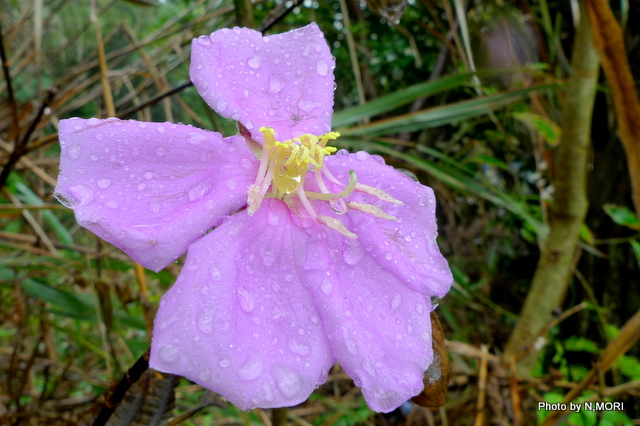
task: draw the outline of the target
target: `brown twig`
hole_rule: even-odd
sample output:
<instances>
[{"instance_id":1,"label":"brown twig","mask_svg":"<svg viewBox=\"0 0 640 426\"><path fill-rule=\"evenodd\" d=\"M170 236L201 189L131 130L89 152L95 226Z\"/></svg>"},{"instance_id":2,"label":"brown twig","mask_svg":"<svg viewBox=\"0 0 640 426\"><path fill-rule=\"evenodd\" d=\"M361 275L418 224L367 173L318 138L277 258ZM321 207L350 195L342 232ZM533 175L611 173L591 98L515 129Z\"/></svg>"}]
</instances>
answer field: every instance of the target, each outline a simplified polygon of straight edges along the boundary
<instances>
[{"instance_id":1,"label":"brown twig","mask_svg":"<svg viewBox=\"0 0 640 426\"><path fill-rule=\"evenodd\" d=\"M481 360L479 373L478 390L477 409L477 413L475 421L475 426L481 426L485 424L484 414L486 395L487 372L488 364L487 356L488 354L488 347L484 343L481 347Z\"/></svg>"},{"instance_id":2,"label":"brown twig","mask_svg":"<svg viewBox=\"0 0 640 426\"><path fill-rule=\"evenodd\" d=\"M596 364L577 386L567 393L562 402L568 404L581 395L583 391L596 381L600 374L606 372L620 356L627 352L640 338L640 309L622 328L619 333L607 346L600 356ZM554 424L565 412L561 410L551 412L541 424L549 426Z\"/></svg>"},{"instance_id":3,"label":"brown twig","mask_svg":"<svg viewBox=\"0 0 640 426\"><path fill-rule=\"evenodd\" d=\"M112 392L107 395L104 406L92 425L95 426L101 426L105 425L115 410L121 403L128 389L139 380L142 374L149 368L150 347L143 354L125 374Z\"/></svg>"},{"instance_id":4,"label":"brown twig","mask_svg":"<svg viewBox=\"0 0 640 426\"><path fill-rule=\"evenodd\" d=\"M286 2L281 4L272 10L258 28L258 30L263 34L283 19L296 7L302 4L302 0L294 0L290 6L286 7Z\"/></svg>"},{"instance_id":5,"label":"brown twig","mask_svg":"<svg viewBox=\"0 0 640 426\"><path fill-rule=\"evenodd\" d=\"M193 83L190 81L184 83L169 90L161 94L122 113L115 116L118 118L123 119L127 118L143 109L156 104L165 98L173 95L189 87L193 86Z\"/></svg>"},{"instance_id":6,"label":"brown twig","mask_svg":"<svg viewBox=\"0 0 640 426\"><path fill-rule=\"evenodd\" d=\"M16 143L12 152L4 166L3 170L0 174L0 189L3 188L9 175L19 160L27 151L27 145L30 138L40 121L46 110L52 102L55 95L55 90L49 90L45 98L31 124L24 136L18 141Z\"/></svg>"},{"instance_id":7,"label":"brown twig","mask_svg":"<svg viewBox=\"0 0 640 426\"><path fill-rule=\"evenodd\" d=\"M9 67L9 63L4 46L3 31L2 26L0 22L0 58L2 61L2 66L7 88L9 106L10 104L11 113L15 128L15 137L16 143L20 138L20 123L16 101L14 95L12 81Z\"/></svg>"},{"instance_id":8,"label":"brown twig","mask_svg":"<svg viewBox=\"0 0 640 426\"><path fill-rule=\"evenodd\" d=\"M636 85L630 67L624 42L624 33L606 0L587 0L585 4L591 24L594 44L602 62L603 69L610 87L618 122L618 133L626 153L632 188L632 196L637 215L640 214L640 104L638 97Z\"/></svg>"}]
</instances>

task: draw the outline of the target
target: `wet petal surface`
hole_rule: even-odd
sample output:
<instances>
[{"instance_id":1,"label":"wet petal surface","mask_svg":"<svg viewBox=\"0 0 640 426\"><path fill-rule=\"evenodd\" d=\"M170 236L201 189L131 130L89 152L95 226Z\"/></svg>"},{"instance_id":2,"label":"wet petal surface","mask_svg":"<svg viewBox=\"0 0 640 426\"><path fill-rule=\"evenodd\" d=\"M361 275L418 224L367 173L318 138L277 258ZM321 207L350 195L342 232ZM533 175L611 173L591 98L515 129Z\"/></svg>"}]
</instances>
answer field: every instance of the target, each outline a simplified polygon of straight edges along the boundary
<instances>
[{"instance_id":1,"label":"wet petal surface","mask_svg":"<svg viewBox=\"0 0 640 426\"><path fill-rule=\"evenodd\" d=\"M352 222L351 231L358 235L358 241L366 253L372 256L381 267L392 273L408 286L428 296L442 297L448 292L453 280L448 264L440 252L436 242L437 230L435 211L436 205L433 190L415 181L401 172L385 164L381 157L371 155L362 151L354 154L340 153L325 159L328 168L340 181L346 182L350 170L355 171L359 183L382 189L396 199L402 201L405 205L397 205L382 201L371 195L356 191L351 194L349 200L375 205L391 216L398 217L395 221L380 219L359 211L351 210L346 214ZM334 191L340 189L334 185Z\"/></svg>"},{"instance_id":2,"label":"wet petal surface","mask_svg":"<svg viewBox=\"0 0 640 426\"><path fill-rule=\"evenodd\" d=\"M364 251L357 240L348 239L336 232L320 232L310 241L304 281L312 293L334 355L347 373L361 389L369 406L376 411L389 412L420 392L423 387L423 373L432 361L431 325L429 316L431 309L430 299L406 286L392 274L380 266L372 256ZM330 258L327 265L326 257Z\"/></svg>"},{"instance_id":3,"label":"wet petal surface","mask_svg":"<svg viewBox=\"0 0 640 426\"><path fill-rule=\"evenodd\" d=\"M72 119L60 121L61 167L56 193L61 202L74 209L78 223L123 250L139 263L153 270L158 271L184 253L190 244L201 237L220 221L221 217L237 210L246 203L246 190L255 177L257 162L241 137L222 138L221 134L200 130L190 126L167 123L147 123L114 119Z\"/></svg>"},{"instance_id":4,"label":"wet petal surface","mask_svg":"<svg viewBox=\"0 0 640 426\"><path fill-rule=\"evenodd\" d=\"M255 140L262 141L264 136L257 130L264 125L275 128L277 140L284 141L305 133L322 134L330 131L333 100L335 62L322 33L316 24L312 23L308 26L281 34L264 37L258 32L244 28L224 29L193 40L190 75L198 91L208 104L222 116L240 121L251 133Z\"/></svg>"},{"instance_id":5,"label":"wet petal surface","mask_svg":"<svg viewBox=\"0 0 640 426\"><path fill-rule=\"evenodd\" d=\"M278 200L269 200L250 218L245 211L228 218L221 226L189 248L187 260L176 283L163 298L156 318L150 364L154 369L182 375L220 394L241 408L290 406L304 401L318 384L323 383L334 360L329 350L320 319L308 291L301 283L300 268L307 254L306 233L292 223L286 206Z\"/></svg>"}]
</instances>

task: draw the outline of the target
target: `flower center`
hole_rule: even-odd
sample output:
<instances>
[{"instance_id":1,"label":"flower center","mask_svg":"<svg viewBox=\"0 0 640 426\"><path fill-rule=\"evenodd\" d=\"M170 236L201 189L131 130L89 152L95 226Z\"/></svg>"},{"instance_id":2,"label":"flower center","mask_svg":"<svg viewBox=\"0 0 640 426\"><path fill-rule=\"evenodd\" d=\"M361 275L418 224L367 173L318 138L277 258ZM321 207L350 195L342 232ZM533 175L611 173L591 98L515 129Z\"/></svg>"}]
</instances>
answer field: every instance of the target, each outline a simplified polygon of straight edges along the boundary
<instances>
[{"instance_id":1,"label":"flower center","mask_svg":"<svg viewBox=\"0 0 640 426\"><path fill-rule=\"evenodd\" d=\"M283 200L290 206L299 203L313 220L324 224L350 238L357 238L339 220L325 215L317 215L312 206L310 200L328 201L335 212L340 214L345 213L349 208L389 220L397 219L388 215L377 206L356 202L345 203L344 199L350 196L354 190L373 195L381 200L395 204L404 204L380 189L357 183L355 171L349 171L349 180L346 185L338 181L324 165L324 156L333 154L338 149L326 145L328 141L335 140L341 135L337 132L330 132L320 136L307 134L282 142L275 139L275 131L269 127L261 127L260 131L264 136L264 144L255 183L248 188L248 212L251 216L258 210L264 198L277 198ZM308 172L312 172L320 192L304 190ZM325 178L345 188L338 193L331 193L324 182Z\"/></svg>"}]
</instances>

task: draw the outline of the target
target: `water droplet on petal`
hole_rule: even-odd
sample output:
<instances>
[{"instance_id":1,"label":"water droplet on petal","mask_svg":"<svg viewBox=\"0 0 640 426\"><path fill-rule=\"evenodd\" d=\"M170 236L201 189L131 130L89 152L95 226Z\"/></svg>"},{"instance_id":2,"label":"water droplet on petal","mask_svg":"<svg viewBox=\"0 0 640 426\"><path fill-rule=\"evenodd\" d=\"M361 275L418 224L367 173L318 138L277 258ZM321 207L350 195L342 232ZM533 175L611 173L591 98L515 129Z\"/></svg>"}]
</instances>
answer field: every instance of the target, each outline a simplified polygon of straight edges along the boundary
<instances>
[{"instance_id":1,"label":"water droplet on petal","mask_svg":"<svg viewBox=\"0 0 640 426\"><path fill-rule=\"evenodd\" d=\"M99 178L97 181L98 188L99 187L103 189L104 189L108 188L111 184L111 182L109 179L105 178Z\"/></svg>"},{"instance_id":2,"label":"water droplet on petal","mask_svg":"<svg viewBox=\"0 0 640 426\"><path fill-rule=\"evenodd\" d=\"M321 59L317 62L316 67L317 72L320 76L324 76L328 75L329 67L327 63L324 59Z\"/></svg>"},{"instance_id":3,"label":"water droplet on petal","mask_svg":"<svg viewBox=\"0 0 640 426\"><path fill-rule=\"evenodd\" d=\"M192 132L194 133L189 133L186 138L189 143L196 144L196 145L206 141L207 138L204 134L200 133Z\"/></svg>"},{"instance_id":4,"label":"water droplet on petal","mask_svg":"<svg viewBox=\"0 0 640 426\"><path fill-rule=\"evenodd\" d=\"M422 303L418 303L416 306L416 310L419 314L423 314L424 312L424 305Z\"/></svg>"},{"instance_id":5,"label":"water droplet on petal","mask_svg":"<svg viewBox=\"0 0 640 426\"><path fill-rule=\"evenodd\" d=\"M273 391L270 384L266 381L264 381L262 385L262 386L264 393L264 397L266 401L272 401L274 397Z\"/></svg>"},{"instance_id":6,"label":"water droplet on petal","mask_svg":"<svg viewBox=\"0 0 640 426\"><path fill-rule=\"evenodd\" d=\"M238 377L245 382L249 381L254 380L259 377L262 372L263 366L263 362L261 357L253 355L238 369Z\"/></svg>"},{"instance_id":7,"label":"water droplet on petal","mask_svg":"<svg viewBox=\"0 0 640 426\"><path fill-rule=\"evenodd\" d=\"M343 254L343 258L345 262L349 265L354 266L358 264L364 255L364 251L362 247L359 243L355 242L355 245L346 248Z\"/></svg>"},{"instance_id":8,"label":"water droplet on petal","mask_svg":"<svg viewBox=\"0 0 640 426\"><path fill-rule=\"evenodd\" d=\"M391 260L392 258L393 257L391 252L386 252L385 257L386 260Z\"/></svg>"},{"instance_id":9,"label":"water droplet on petal","mask_svg":"<svg viewBox=\"0 0 640 426\"><path fill-rule=\"evenodd\" d=\"M149 206L149 210L154 213L158 213L160 210L160 204L158 203L150 203Z\"/></svg>"},{"instance_id":10,"label":"water droplet on petal","mask_svg":"<svg viewBox=\"0 0 640 426\"><path fill-rule=\"evenodd\" d=\"M223 357L219 362L220 367L225 368L229 367L231 365L231 361L229 357Z\"/></svg>"},{"instance_id":11,"label":"water droplet on petal","mask_svg":"<svg viewBox=\"0 0 640 426\"><path fill-rule=\"evenodd\" d=\"M215 281L220 281L222 278L222 273L220 269L218 267L214 266L213 266L210 271L212 279Z\"/></svg>"},{"instance_id":12,"label":"water droplet on petal","mask_svg":"<svg viewBox=\"0 0 640 426\"><path fill-rule=\"evenodd\" d=\"M269 84L269 93L274 94L279 92L282 91L285 86L285 81L281 78L276 76L272 76L270 79Z\"/></svg>"},{"instance_id":13,"label":"water droplet on petal","mask_svg":"<svg viewBox=\"0 0 640 426\"><path fill-rule=\"evenodd\" d=\"M156 129L159 133L163 134L165 133L165 129L164 126L160 125L159 124L156 128Z\"/></svg>"},{"instance_id":14,"label":"water droplet on petal","mask_svg":"<svg viewBox=\"0 0 640 426\"><path fill-rule=\"evenodd\" d=\"M68 154L71 159L78 159L81 155L81 148L79 145L75 144L74 144L70 146L68 150Z\"/></svg>"},{"instance_id":15,"label":"water droplet on petal","mask_svg":"<svg viewBox=\"0 0 640 426\"><path fill-rule=\"evenodd\" d=\"M208 368L204 368L202 369L201 369L198 375L199 380L206 382L210 380L211 376L211 370Z\"/></svg>"},{"instance_id":16,"label":"water droplet on petal","mask_svg":"<svg viewBox=\"0 0 640 426\"><path fill-rule=\"evenodd\" d=\"M161 147L156 150L156 155L160 157L164 156L166 153L166 149L162 147Z\"/></svg>"},{"instance_id":17,"label":"water droplet on petal","mask_svg":"<svg viewBox=\"0 0 640 426\"><path fill-rule=\"evenodd\" d=\"M301 343L294 339L291 339L288 344L288 349L293 353L304 356L308 355L311 351L309 347Z\"/></svg>"},{"instance_id":18,"label":"water droplet on petal","mask_svg":"<svg viewBox=\"0 0 640 426\"><path fill-rule=\"evenodd\" d=\"M164 362L169 363L173 363L178 360L180 356L179 349L174 345L166 345L160 349L159 354L160 359Z\"/></svg>"},{"instance_id":19,"label":"water droplet on petal","mask_svg":"<svg viewBox=\"0 0 640 426\"><path fill-rule=\"evenodd\" d=\"M237 295L238 301L242 310L247 313L252 312L255 308L255 300L253 296L245 286L240 286L237 290Z\"/></svg>"},{"instance_id":20,"label":"water droplet on petal","mask_svg":"<svg viewBox=\"0 0 640 426\"><path fill-rule=\"evenodd\" d=\"M358 350L357 343L356 341L348 337L345 338L345 343L349 352L353 355L357 355L358 354Z\"/></svg>"},{"instance_id":21,"label":"water droplet on petal","mask_svg":"<svg viewBox=\"0 0 640 426\"><path fill-rule=\"evenodd\" d=\"M273 226L277 226L280 222L280 219L277 213L272 211L269 211L267 216L268 216L267 220L269 224Z\"/></svg>"},{"instance_id":22,"label":"water droplet on petal","mask_svg":"<svg viewBox=\"0 0 640 426\"><path fill-rule=\"evenodd\" d=\"M392 312L398 309L400 306L402 302L402 296L399 294L395 294L392 299L391 304L391 310Z\"/></svg>"},{"instance_id":23,"label":"water droplet on petal","mask_svg":"<svg viewBox=\"0 0 640 426\"><path fill-rule=\"evenodd\" d=\"M99 160L98 156L94 154L95 155L91 155L91 157L90 157L92 161L97 161Z\"/></svg>"},{"instance_id":24,"label":"water droplet on petal","mask_svg":"<svg viewBox=\"0 0 640 426\"><path fill-rule=\"evenodd\" d=\"M262 255L263 261L265 265L269 267L274 265L276 260L276 254L271 250L266 250Z\"/></svg>"},{"instance_id":25,"label":"water droplet on petal","mask_svg":"<svg viewBox=\"0 0 640 426\"><path fill-rule=\"evenodd\" d=\"M197 43L204 47L209 48L211 47L211 41L209 37L204 35L199 37L198 37L197 41L199 42Z\"/></svg>"},{"instance_id":26,"label":"water droplet on petal","mask_svg":"<svg viewBox=\"0 0 640 426\"><path fill-rule=\"evenodd\" d=\"M330 281L326 278L324 278L320 286L323 293L328 296L331 294L332 290L332 285Z\"/></svg>"},{"instance_id":27,"label":"water droplet on petal","mask_svg":"<svg viewBox=\"0 0 640 426\"><path fill-rule=\"evenodd\" d=\"M260 67L261 63L261 58L258 56L253 56L249 58L248 63L248 64L251 68L256 69Z\"/></svg>"},{"instance_id":28,"label":"water droplet on petal","mask_svg":"<svg viewBox=\"0 0 640 426\"><path fill-rule=\"evenodd\" d=\"M310 100L302 99L300 99L297 104L300 109L304 112L310 112L317 107L322 106L322 103Z\"/></svg>"},{"instance_id":29,"label":"water droplet on petal","mask_svg":"<svg viewBox=\"0 0 640 426\"><path fill-rule=\"evenodd\" d=\"M433 296L430 298L431 306L431 310L435 310L439 305L439 300L440 300L437 296Z\"/></svg>"},{"instance_id":30,"label":"water droplet on petal","mask_svg":"<svg viewBox=\"0 0 640 426\"><path fill-rule=\"evenodd\" d=\"M137 185L137 189L140 191L144 190L146 188L146 184L145 183L141 183Z\"/></svg>"},{"instance_id":31,"label":"water droplet on petal","mask_svg":"<svg viewBox=\"0 0 640 426\"><path fill-rule=\"evenodd\" d=\"M216 106L216 110L220 113L226 110L229 104L228 102L222 99L221 99L217 101Z\"/></svg>"},{"instance_id":32,"label":"water droplet on petal","mask_svg":"<svg viewBox=\"0 0 640 426\"><path fill-rule=\"evenodd\" d=\"M214 330L215 308L211 307L206 307L198 316L198 327L202 333L211 334Z\"/></svg>"},{"instance_id":33,"label":"water droplet on petal","mask_svg":"<svg viewBox=\"0 0 640 426\"><path fill-rule=\"evenodd\" d=\"M202 182L196 184L187 191L189 201L194 202L201 199L211 190L211 185L207 182Z\"/></svg>"},{"instance_id":34,"label":"water droplet on petal","mask_svg":"<svg viewBox=\"0 0 640 426\"><path fill-rule=\"evenodd\" d=\"M93 200L93 192L91 188L87 186L83 185L79 185L77 186L73 186L69 188L70 193L76 200L79 206L83 206L87 204Z\"/></svg>"},{"instance_id":35,"label":"water droplet on petal","mask_svg":"<svg viewBox=\"0 0 640 426\"><path fill-rule=\"evenodd\" d=\"M362 161L368 158L369 155L365 152L364 151L360 151L355 154L357 160Z\"/></svg>"},{"instance_id":36,"label":"water droplet on petal","mask_svg":"<svg viewBox=\"0 0 640 426\"><path fill-rule=\"evenodd\" d=\"M280 365L274 365L271 370L272 373L276 380L278 387L284 396L288 398L292 398L298 394L302 388L303 382L300 376L293 370L287 367Z\"/></svg>"},{"instance_id":37,"label":"water droplet on petal","mask_svg":"<svg viewBox=\"0 0 640 426\"><path fill-rule=\"evenodd\" d=\"M349 209L348 205L345 202L342 198L337 198L339 199L334 199L330 200L330 206L335 213L340 214L346 214Z\"/></svg>"},{"instance_id":38,"label":"water droplet on petal","mask_svg":"<svg viewBox=\"0 0 640 426\"><path fill-rule=\"evenodd\" d=\"M153 177L153 173L151 172L146 172L144 175L145 178L148 179L152 179Z\"/></svg>"}]
</instances>

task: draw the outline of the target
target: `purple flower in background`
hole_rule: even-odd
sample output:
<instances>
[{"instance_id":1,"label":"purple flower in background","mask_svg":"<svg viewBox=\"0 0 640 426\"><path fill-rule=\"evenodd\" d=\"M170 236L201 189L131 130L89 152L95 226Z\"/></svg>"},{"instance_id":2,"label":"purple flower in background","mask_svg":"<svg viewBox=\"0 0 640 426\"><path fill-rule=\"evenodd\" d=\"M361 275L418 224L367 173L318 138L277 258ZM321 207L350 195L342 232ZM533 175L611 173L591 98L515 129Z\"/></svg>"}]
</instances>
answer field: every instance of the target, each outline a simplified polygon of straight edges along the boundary
<instances>
[{"instance_id":1,"label":"purple flower in background","mask_svg":"<svg viewBox=\"0 0 640 426\"><path fill-rule=\"evenodd\" d=\"M328 145L338 134L331 132L335 62L317 25L312 25L268 38L248 29L221 30L193 41L191 77L202 98L221 115L239 121L242 135L229 137L183 125L95 119L69 119L60 122L61 168L57 190L58 198L75 210L78 223L120 248L141 264L157 272L186 251L187 260L175 284L162 299L155 323L150 364L156 370L182 375L220 394L243 409L298 405L324 380L336 360L355 381L373 410L389 412L423 389L423 372L432 362L431 297L443 297L452 283L451 273L436 244L435 202L433 191L383 163L382 158L361 152L352 155Z\"/></svg>"}]
</instances>

